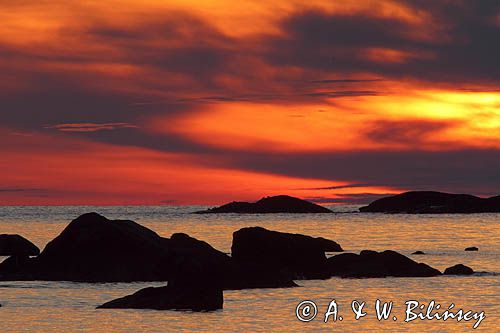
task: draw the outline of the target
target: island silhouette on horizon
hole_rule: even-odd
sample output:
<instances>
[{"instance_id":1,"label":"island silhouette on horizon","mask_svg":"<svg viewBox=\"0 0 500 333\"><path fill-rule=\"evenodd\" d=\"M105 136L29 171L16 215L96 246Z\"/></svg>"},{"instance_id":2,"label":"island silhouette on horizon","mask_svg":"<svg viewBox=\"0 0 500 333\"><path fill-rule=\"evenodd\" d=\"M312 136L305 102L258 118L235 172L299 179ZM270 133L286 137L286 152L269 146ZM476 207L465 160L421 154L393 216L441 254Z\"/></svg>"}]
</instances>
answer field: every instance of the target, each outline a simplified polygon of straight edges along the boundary
<instances>
[{"instance_id":1,"label":"island silhouette on horizon","mask_svg":"<svg viewBox=\"0 0 500 333\"><path fill-rule=\"evenodd\" d=\"M359 208L359 212L364 213L389 213L412 214L439 214L446 213L451 214L460 213L464 214L471 213L489 213L500 212L500 195L488 198L482 198L468 194L455 194L433 191L411 191L378 199L365 206ZM333 211L327 208L312 202L287 195L278 195L265 197L255 202L249 202L235 201L216 207L205 210L193 212L199 214L214 214L223 213L246 214L292 213L333 213Z\"/></svg>"}]
</instances>

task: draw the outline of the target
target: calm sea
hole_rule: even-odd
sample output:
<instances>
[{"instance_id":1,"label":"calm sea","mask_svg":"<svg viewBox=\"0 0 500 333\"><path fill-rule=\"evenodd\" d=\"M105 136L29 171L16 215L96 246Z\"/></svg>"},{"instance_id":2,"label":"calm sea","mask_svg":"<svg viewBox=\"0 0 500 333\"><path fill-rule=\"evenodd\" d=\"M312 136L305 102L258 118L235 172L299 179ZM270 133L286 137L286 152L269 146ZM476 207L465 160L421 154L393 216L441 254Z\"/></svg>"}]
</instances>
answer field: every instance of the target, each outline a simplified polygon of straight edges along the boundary
<instances>
[{"instance_id":1,"label":"calm sea","mask_svg":"<svg viewBox=\"0 0 500 333\"><path fill-rule=\"evenodd\" d=\"M407 332L470 332L475 321L459 321L416 320L405 323L405 300L415 300L427 304L433 299L445 309L452 303L459 309L485 312L486 316L477 331L500 332L500 214L450 215L396 215L347 213L357 208L352 206L333 207L339 214L297 215L282 214L266 215L194 215L188 213L205 207L135 207L0 207L0 233L18 233L31 240L41 248L50 240L59 234L70 221L85 212L96 211L110 218L132 219L166 237L176 232L183 232L207 242L221 251L230 252L232 233L242 227L259 226L280 231L299 233L333 239L348 251L393 249L407 255L417 250L423 250L428 255L412 257L441 270L460 262L478 271L497 273L465 277L358 279L340 279L297 281L303 287L288 289L261 289L224 292L225 301L223 310L211 313L139 310L95 310L95 306L145 287L162 283L106 284L94 284L59 282L0 282L0 332L256 332ZM296 306L304 300L314 301L318 310L317 318L309 322L300 322L295 315ZM394 304L390 319L377 321L374 304L377 299ZM343 320L323 322L328 303L334 299L338 305L338 311ZM356 321L350 307L353 300L364 301L366 316ZM464 247L479 246L479 252L464 252Z\"/></svg>"}]
</instances>

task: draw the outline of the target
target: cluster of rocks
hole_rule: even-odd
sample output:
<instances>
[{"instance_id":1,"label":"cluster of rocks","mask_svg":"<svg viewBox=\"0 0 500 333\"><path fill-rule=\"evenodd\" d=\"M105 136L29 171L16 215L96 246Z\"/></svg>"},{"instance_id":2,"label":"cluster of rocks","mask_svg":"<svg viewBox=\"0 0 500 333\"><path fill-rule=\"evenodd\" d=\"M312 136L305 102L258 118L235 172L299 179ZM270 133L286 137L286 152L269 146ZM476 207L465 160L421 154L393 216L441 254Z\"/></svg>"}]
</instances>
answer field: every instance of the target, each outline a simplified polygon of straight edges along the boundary
<instances>
[{"instance_id":1,"label":"cluster of rocks","mask_svg":"<svg viewBox=\"0 0 500 333\"><path fill-rule=\"evenodd\" d=\"M359 254L345 253L327 258L325 252L343 252L342 247L335 241L298 234L284 233L257 227L244 228L234 232L230 256L215 249L209 244L182 233L173 234L170 238L164 238L147 228L129 220L110 220L96 213L87 213L72 221L56 238L49 242L39 255L32 251L11 247L8 258L0 264L0 280L31 280L99 282L168 281L168 286L142 289L134 294L104 304L99 308L187 309L197 311L209 311L223 308L223 290L234 289L296 287L294 280L311 279L325 279L333 276L362 278L383 277L426 277L442 275L440 271L393 251L378 252L366 250ZM446 269L445 274L470 274L471 269L462 264ZM0 248L7 248L5 244L0 243Z\"/></svg>"}]
</instances>

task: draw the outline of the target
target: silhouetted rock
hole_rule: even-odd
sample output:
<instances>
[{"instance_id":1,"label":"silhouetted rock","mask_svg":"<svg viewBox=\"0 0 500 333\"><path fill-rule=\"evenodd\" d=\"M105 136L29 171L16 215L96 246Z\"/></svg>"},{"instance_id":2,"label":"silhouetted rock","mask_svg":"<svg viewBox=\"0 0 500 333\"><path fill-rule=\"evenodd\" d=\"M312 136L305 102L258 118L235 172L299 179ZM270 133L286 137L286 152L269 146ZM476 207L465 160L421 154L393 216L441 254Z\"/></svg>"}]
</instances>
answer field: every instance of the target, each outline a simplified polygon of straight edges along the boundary
<instances>
[{"instance_id":1,"label":"silhouetted rock","mask_svg":"<svg viewBox=\"0 0 500 333\"><path fill-rule=\"evenodd\" d=\"M413 255L424 255L426 254L422 251L416 251L411 254Z\"/></svg>"},{"instance_id":2,"label":"silhouetted rock","mask_svg":"<svg viewBox=\"0 0 500 333\"><path fill-rule=\"evenodd\" d=\"M474 273L473 269L469 267L462 264L458 264L451 267L446 268L444 272L444 275L471 275Z\"/></svg>"},{"instance_id":3,"label":"silhouetted rock","mask_svg":"<svg viewBox=\"0 0 500 333\"><path fill-rule=\"evenodd\" d=\"M134 294L110 301L97 308L130 308L139 309L174 310L211 311L223 308L223 294L218 269L213 267L192 265L192 263L188 263L180 268L178 274L164 287L151 287L140 290Z\"/></svg>"},{"instance_id":4,"label":"silhouetted rock","mask_svg":"<svg viewBox=\"0 0 500 333\"><path fill-rule=\"evenodd\" d=\"M98 309L110 309L114 308L125 309L144 309L167 310L181 310L204 311L210 311L222 309L223 305L223 300L222 289L216 289L180 288L176 288L169 285L162 287L150 287L140 290L134 294L113 300L98 307Z\"/></svg>"},{"instance_id":5,"label":"silhouetted rock","mask_svg":"<svg viewBox=\"0 0 500 333\"><path fill-rule=\"evenodd\" d=\"M31 242L25 238L19 235L15 234L11 235L7 234L0 234L0 256L13 256L11 255L20 256L35 256L41 254L39 248Z\"/></svg>"},{"instance_id":6,"label":"silhouetted rock","mask_svg":"<svg viewBox=\"0 0 500 333\"><path fill-rule=\"evenodd\" d=\"M1 263L0 264L0 280L36 280L34 272L35 259L28 256L10 256Z\"/></svg>"},{"instance_id":7,"label":"silhouetted rock","mask_svg":"<svg viewBox=\"0 0 500 333\"><path fill-rule=\"evenodd\" d=\"M234 290L256 288L284 288L297 287L298 285L293 281L297 276L288 271L283 271L278 267L272 267L256 262L242 262L233 259L231 268L222 278L224 290Z\"/></svg>"},{"instance_id":8,"label":"silhouetted rock","mask_svg":"<svg viewBox=\"0 0 500 333\"><path fill-rule=\"evenodd\" d=\"M168 242L176 258L189 258L184 262L189 262L196 267L205 271L211 271L212 276L217 276L218 282L224 290L233 289L297 287L290 274L285 274L274 268L264 270L262 265L254 263L242 263L215 249L207 243L196 239L182 233L177 233L172 235Z\"/></svg>"},{"instance_id":9,"label":"silhouetted rock","mask_svg":"<svg viewBox=\"0 0 500 333\"><path fill-rule=\"evenodd\" d=\"M465 251L477 251L479 250L478 247L472 246L474 247L468 247L463 250Z\"/></svg>"},{"instance_id":10,"label":"silhouetted rock","mask_svg":"<svg viewBox=\"0 0 500 333\"><path fill-rule=\"evenodd\" d=\"M196 213L238 213L242 214L255 213L263 214L261 213L332 213L332 211L326 208L304 200L284 195L278 195L280 196L265 197L254 203L244 202L232 202L219 207L212 208L204 211L200 211Z\"/></svg>"},{"instance_id":11,"label":"silhouetted rock","mask_svg":"<svg viewBox=\"0 0 500 333\"><path fill-rule=\"evenodd\" d=\"M452 194L429 191L413 191L379 199L364 207L359 208L361 212L403 213L412 213L410 214L423 213L427 214L434 213L475 213L500 212L500 196L489 198L480 198L472 195L462 194Z\"/></svg>"},{"instance_id":12,"label":"silhouetted rock","mask_svg":"<svg viewBox=\"0 0 500 333\"><path fill-rule=\"evenodd\" d=\"M403 255L394 251L388 250L381 252L367 250L363 250L359 255L350 253L341 254L328 258L328 268L331 275L335 276L355 278L369 278L386 277L390 276L395 277L427 277L441 275L439 271L423 263L418 263Z\"/></svg>"},{"instance_id":13,"label":"silhouetted rock","mask_svg":"<svg viewBox=\"0 0 500 333\"><path fill-rule=\"evenodd\" d=\"M96 213L89 213L81 216L71 222L60 235L48 243L40 255L19 267L18 271L25 270L27 274L35 279L48 280L62 280L95 282L166 281L169 277L172 254L165 240L154 232L132 221L124 220L110 220ZM0 269L0 275L6 272L2 263Z\"/></svg>"},{"instance_id":14,"label":"silhouetted rock","mask_svg":"<svg viewBox=\"0 0 500 333\"><path fill-rule=\"evenodd\" d=\"M237 262L241 264L254 265L259 265L261 269L269 271L276 270L290 274L296 279L313 278L326 278L328 275L325 269L326 261L325 251L332 252L338 252L343 251L340 245L333 241L322 238L314 238L306 235L285 233L275 231L271 231L260 227L251 227L247 228L243 228L233 233L232 252L232 258Z\"/></svg>"}]
</instances>

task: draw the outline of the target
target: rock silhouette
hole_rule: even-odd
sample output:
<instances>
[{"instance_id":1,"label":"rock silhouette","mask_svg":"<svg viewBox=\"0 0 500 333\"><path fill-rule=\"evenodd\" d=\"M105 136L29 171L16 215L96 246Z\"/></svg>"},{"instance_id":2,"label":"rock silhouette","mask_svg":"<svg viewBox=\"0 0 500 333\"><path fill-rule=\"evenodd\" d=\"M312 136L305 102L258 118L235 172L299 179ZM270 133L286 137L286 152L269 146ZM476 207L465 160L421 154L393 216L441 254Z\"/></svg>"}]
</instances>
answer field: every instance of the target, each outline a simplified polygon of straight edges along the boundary
<instances>
[{"instance_id":1,"label":"rock silhouette","mask_svg":"<svg viewBox=\"0 0 500 333\"><path fill-rule=\"evenodd\" d=\"M270 270L276 269L291 274L295 279L324 278L328 277L328 273L326 269L326 259L325 252L339 252L343 251L340 245L333 241L322 238L314 238L306 235L285 233L269 230L259 227L243 228L233 233L232 252L232 258L236 261L243 264L254 263L259 263L261 269Z\"/></svg>"},{"instance_id":2,"label":"rock silhouette","mask_svg":"<svg viewBox=\"0 0 500 333\"><path fill-rule=\"evenodd\" d=\"M176 259L175 263L183 261L185 267L189 264L205 272L198 274L216 276L218 280L217 283L221 285L223 289L273 288L290 287L294 287L298 285L294 283L291 274L285 274L275 269L263 270L262 266L259 262L249 263L242 263L215 249L207 243L193 238L186 234L181 233L177 233L172 235L168 241Z\"/></svg>"},{"instance_id":3,"label":"rock silhouette","mask_svg":"<svg viewBox=\"0 0 500 333\"><path fill-rule=\"evenodd\" d=\"M426 254L422 251L416 251L411 254L413 255L424 255Z\"/></svg>"},{"instance_id":4,"label":"rock silhouette","mask_svg":"<svg viewBox=\"0 0 500 333\"><path fill-rule=\"evenodd\" d=\"M440 271L422 263L418 263L407 257L397 252L389 250L379 252L368 250L362 250L359 255L351 253L340 254L329 258L328 263L329 272L332 276L336 276L352 278L367 278L392 277L428 277L441 275Z\"/></svg>"},{"instance_id":5,"label":"rock silhouette","mask_svg":"<svg viewBox=\"0 0 500 333\"><path fill-rule=\"evenodd\" d=\"M87 213L74 220L63 230L61 234L47 244L45 248L38 257L22 261L15 269L16 273L24 273L26 279L79 281L92 282L118 282L167 280L169 276L169 264L172 260L172 254L165 240L154 232L132 221L124 220L110 220L96 213ZM6 265L0 264L0 276L13 270L13 259Z\"/></svg>"},{"instance_id":6,"label":"rock silhouette","mask_svg":"<svg viewBox=\"0 0 500 333\"><path fill-rule=\"evenodd\" d=\"M30 241L23 237L19 235L15 234L11 235L7 234L0 234L0 256L35 256L41 253L38 247Z\"/></svg>"},{"instance_id":7,"label":"rock silhouette","mask_svg":"<svg viewBox=\"0 0 500 333\"><path fill-rule=\"evenodd\" d=\"M465 251L477 251L479 250L478 247L472 246L474 247L468 247L463 250Z\"/></svg>"},{"instance_id":8,"label":"rock silhouette","mask_svg":"<svg viewBox=\"0 0 500 333\"><path fill-rule=\"evenodd\" d=\"M174 310L211 311L223 309L223 294L221 282L220 273L216 267L203 265L191 262L179 262L176 276L169 281L168 285L163 287L151 287L142 289L131 295L116 299L99 306L98 308L128 308L141 309Z\"/></svg>"},{"instance_id":9,"label":"rock silhouette","mask_svg":"<svg viewBox=\"0 0 500 333\"><path fill-rule=\"evenodd\" d=\"M332 213L332 211L326 208L304 200L285 195L280 195L278 196L265 197L254 203L244 202L232 202L219 207L212 208L204 211L195 212L200 214L211 213L231 213L248 214L255 213L253 214L276 213Z\"/></svg>"},{"instance_id":10,"label":"rock silhouette","mask_svg":"<svg viewBox=\"0 0 500 333\"><path fill-rule=\"evenodd\" d=\"M360 209L361 212L398 213L420 214L447 213L483 213L500 212L500 196L488 198L480 198L472 195L464 194L453 194L429 191L413 191L379 199Z\"/></svg>"},{"instance_id":11,"label":"rock silhouette","mask_svg":"<svg viewBox=\"0 0 500 333\"><path fill-rule=\"evenodd\" d=\"M150 287L142 289L135 293L127 296L110 301L98 307L98 309L111 309L116 308L127 309L144 309L167 310L181 310L204 311L210 311L222 309L223 305L223 298L222 289L218 289L211 287L201 286L204 288L181 287L168 285L163 287Z\"/></svg>"},{"instance_id":12,"label":"rock silhouette","mask_svg":"<svg viewBox=\"0 0 500 333\"><path fill-rule=\"evenodd\" d=\"M444 272L444 275L470 275L474 274L474 273L473 269L469 267L462 264L458 264L451 267L446 268Z\"/></svg>"}]
</instances>

